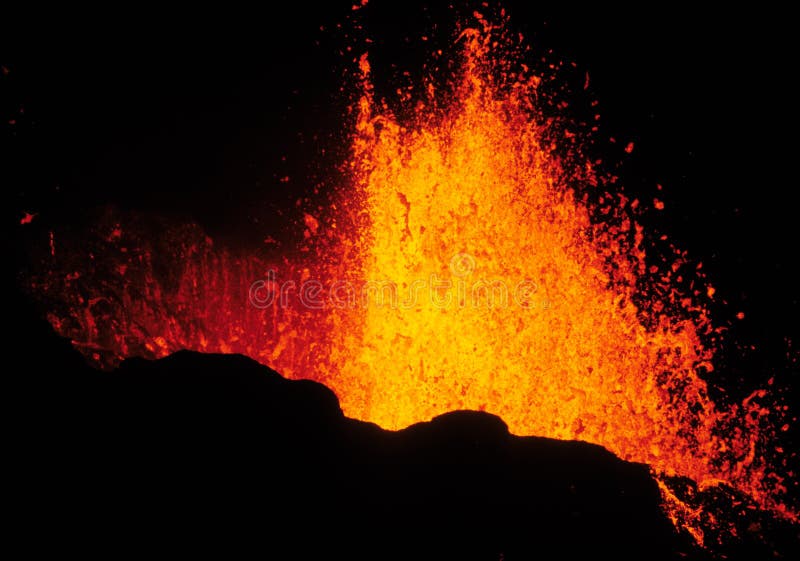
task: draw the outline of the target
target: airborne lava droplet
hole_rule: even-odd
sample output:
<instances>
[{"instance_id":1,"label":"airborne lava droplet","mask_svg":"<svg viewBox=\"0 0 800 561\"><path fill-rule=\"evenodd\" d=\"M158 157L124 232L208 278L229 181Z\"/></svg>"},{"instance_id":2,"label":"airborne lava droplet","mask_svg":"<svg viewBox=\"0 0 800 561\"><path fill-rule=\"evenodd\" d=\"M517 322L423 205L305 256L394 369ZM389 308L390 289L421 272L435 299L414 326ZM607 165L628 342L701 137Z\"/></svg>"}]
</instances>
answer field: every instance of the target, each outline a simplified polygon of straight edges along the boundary
<instances>
[{"instance_id":1,"label":"airborne lava droplet","mask_svg":"<svg viewBox=\"0 0 800 561\"><path fill-rule=\"evenodd\" d=\"M316 235L318 231L319 227L319 223L317 219L310 214L306 213L304 215L304 222L306 226L312 235Z\"/></svg>"}]
</instances>

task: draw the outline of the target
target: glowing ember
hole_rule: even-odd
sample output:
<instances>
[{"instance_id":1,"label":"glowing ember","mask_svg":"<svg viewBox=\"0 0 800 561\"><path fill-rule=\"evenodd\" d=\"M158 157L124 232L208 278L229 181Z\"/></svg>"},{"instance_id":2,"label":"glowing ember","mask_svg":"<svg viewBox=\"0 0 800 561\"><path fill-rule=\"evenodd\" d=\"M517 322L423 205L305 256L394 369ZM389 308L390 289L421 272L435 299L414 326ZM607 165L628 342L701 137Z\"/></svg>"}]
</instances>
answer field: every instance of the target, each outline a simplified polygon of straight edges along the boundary
<instances>
[{"instance_id":1,"label":"glowing ember","mask_svg":"<svg viewBox=\"0 0 800 561\"><path fill-rule=\"evenodd\" d=\"M218 249L196 228L171 226L155 235L132 219L104 216L90 240L60 237L58 254L45 258L48 274L35 276L32 284L49 311L50 322L96 363L109 366L128 356L160 357L179 349L244 353L291 377L307 377L324 382L337 392L346 415L396 429L456 409L484 410L503 417L514 433L596 442L627 460L649 463L658 473L687 476L702 484L727 482L765 506L776 508L782 480L770 471L763 452L773 413L759 404L763 391L724 411L712 402L699 372L712 372L713 351L703 343L712 330L701 302L703 288L686 295L676 290L682 259L661 268L645 264L642 229L630 216L640 202L596 192L603 181L573 147L576 135L548 123L535 106L539 81L522 67L512 72L509 52L497 53L502 33L480 20L482 29L465 29L459 38L464 58L445 95L426 84L427 96L405 106L413 116L401 121L372 96L367 55L358 60L364 91L356 107L351 159L345 167L352 183L337 192L329 209L303 214L306 259L236 255Z\"/></svg>"}]
</instances>

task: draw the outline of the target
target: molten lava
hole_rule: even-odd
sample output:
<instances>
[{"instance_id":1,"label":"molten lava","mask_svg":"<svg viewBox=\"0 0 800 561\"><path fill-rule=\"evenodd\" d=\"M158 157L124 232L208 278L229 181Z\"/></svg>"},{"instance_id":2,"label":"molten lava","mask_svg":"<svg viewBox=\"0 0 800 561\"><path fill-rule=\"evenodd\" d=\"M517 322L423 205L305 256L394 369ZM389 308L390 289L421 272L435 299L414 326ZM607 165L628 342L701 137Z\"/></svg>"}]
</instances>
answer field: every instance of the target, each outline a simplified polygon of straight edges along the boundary
<instances>
[{"instance_id":1,"label":"molten lava","mask_svg":"<svg viewBox=\"0 0 800 561\"><path fill-rule=\"evenodd\" d=\"M426 84L426 95L404 101L410 117L399 119L372 93L367 55L359 58L363 92L355 107L351 157L343 168L351 181L335 192L331 207L304 215L306 256L287 258L236 254L218 249L198 228L169 226L155 236L135 220L109 215L98 221L92 239L71 240L55 231L53 253L32 283L54 326L94 362L108 367L129 356L159 357L180 349L246 354L293 378L312 378L334 389L346 415L396 429L456 409L484 410L502 417L514 433L595 442L627 460L647 463L658 473L687 476L700 483L727 482L764 505L776 507L782 480L771 472L764 451L772 415L755 397L723 410L710 400L702 372L712 372L713 349L703 343L713 331L701 302L706 289L685 295L675 288L678 264L661 269L646 263L642 229L630 216L639 203L614 194L597 195L603 184L592 163L573 148L574 134L554 127L537 106L539 80L522 67L513 72L508 50L495 46L504 34L481 20L481 29L465 29L458 39L464 58L446 93Z\"/></svg>"}]
</instances>

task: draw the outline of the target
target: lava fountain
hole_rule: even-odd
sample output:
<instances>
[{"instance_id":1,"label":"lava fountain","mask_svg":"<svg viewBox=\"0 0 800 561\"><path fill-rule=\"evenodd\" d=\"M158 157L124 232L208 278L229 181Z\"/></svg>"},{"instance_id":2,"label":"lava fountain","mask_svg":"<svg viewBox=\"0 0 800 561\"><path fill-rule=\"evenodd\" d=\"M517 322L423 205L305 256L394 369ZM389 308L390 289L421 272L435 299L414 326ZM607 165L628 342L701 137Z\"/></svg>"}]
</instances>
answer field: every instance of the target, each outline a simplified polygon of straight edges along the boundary
<instances>
[{"instance_id":1,"label":"lava fountain","mask_svg":"<svg viewBox=\"0 0 800 561\"><path fill-rule=\"evenodd\" d=\"M781 478L772 471L765 451L778 413L760 404L764 391L725 409L710 400L706 378L713 375L712 326L703 303L707 291L699 277L688 294L676 287L687 266L681 257L655 266L646 259L643 229L632 216L639 202L607 191L595 162L581 155L570 128L546 119L537 103L540 79L514 58L515 48L505 32L477 16L477 26L462 29L457 41L462 57L445 91L438 91L430 80L417 96L403 91L404 118L397 117L372 91L368 55L358 58L361 93L353 107L350 159L342 167L348 182L333 192L329 203L304 213L305 245L290 256L245 254L219 249L196 226L146 225L140 219L109 214L98 218L91 233L78 238L54 230L29 283L57 331L70 339L94 363L109 367L129 356L159 357L180 349L244 353L293 378L311 378L327 384L339 396L345 415L395 429L456 409L484 410L502 417L514 433L595 442L627 460L647 463L659 474L688 476L701 484L728 483L763 505L780 511Z\"/></svg>"}]
</instances>

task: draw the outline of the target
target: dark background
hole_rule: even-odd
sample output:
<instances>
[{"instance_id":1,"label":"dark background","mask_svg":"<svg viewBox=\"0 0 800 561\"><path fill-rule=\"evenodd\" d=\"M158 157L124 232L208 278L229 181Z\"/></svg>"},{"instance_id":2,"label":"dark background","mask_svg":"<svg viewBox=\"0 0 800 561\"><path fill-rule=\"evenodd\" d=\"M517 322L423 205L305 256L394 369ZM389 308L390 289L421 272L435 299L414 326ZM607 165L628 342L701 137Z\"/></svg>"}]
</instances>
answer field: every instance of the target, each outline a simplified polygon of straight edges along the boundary
<instances>
[{"instance_id":1,"label":"dark background","mask_svg":"<svg viewBox=\"0 0 800 561\"><path fill-rule=\"evenodd\" d=\"M354 55L345 50L369 36L374 42L369 49L379 91L403 84L402 70L418 75L431 45L446 43L455 11L443 6L373 0L357 17L367 28L353 39L351 2L329 2L322 8L292 1L256 11L166 11L155 9L17 12L4 7L0 19L0 126L4 248L12 277L23 252L23 212L36 212L38 228L76 220L87 207L108 204L197 222L216 238L235 245L259 244L267 235L286 238L294 201L337 183L335 168L344 155L344 114L355 89L343 81ZM619 175L628 192L648 203L656 195L667 204L665 210L645 212L641 219L649 233L664 234L703 266L717 292L716 322L733 324L721 357L720 379L737 394L746 394L775 374L780 384L797 389L798 291L795 269L796 103L791 17L769 9L699 13L681 5L614 12L570 5L554 10L520 1L507 3L513 27L523 32L534 49L531 57L576 62L569 87L581 91L584 72L591 74L590 91L575 100L598 99L602 127L591 150ZM622 148L632 140L636 149L628 156ZM418 39L424 34L435 38L427 44Z\"/></svg>"}]
</instances>

